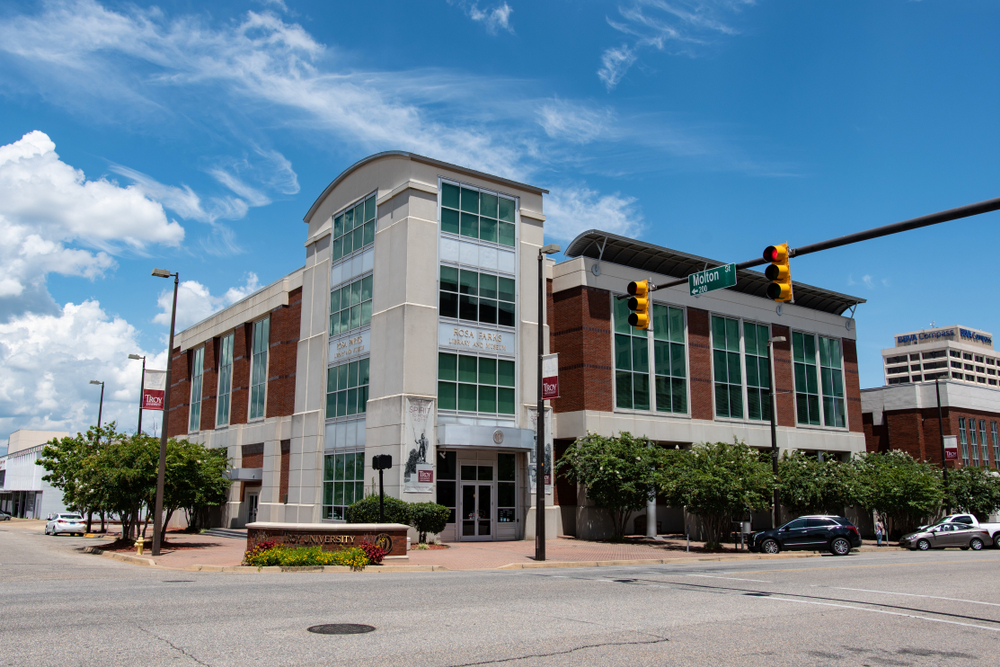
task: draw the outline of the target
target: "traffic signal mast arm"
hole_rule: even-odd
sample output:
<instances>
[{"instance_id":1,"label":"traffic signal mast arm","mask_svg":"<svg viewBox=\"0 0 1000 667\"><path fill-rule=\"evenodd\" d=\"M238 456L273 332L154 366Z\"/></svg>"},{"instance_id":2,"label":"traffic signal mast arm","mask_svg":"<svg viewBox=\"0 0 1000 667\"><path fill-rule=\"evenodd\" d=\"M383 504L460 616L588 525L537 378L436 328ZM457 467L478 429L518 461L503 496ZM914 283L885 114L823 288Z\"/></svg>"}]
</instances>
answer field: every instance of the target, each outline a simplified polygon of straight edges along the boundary
<instances>
[{"instance_id":1,"label":"traffic signal mast arm","mask_svg":"<svg viewBox=\"0 0 1000 667\"><path fill-rule=\"evenodd\" d=\"M788 258L800 256L924 227L995 211L1000 210L1000 198L987 200L875 228L797 248L787 248ZM746 269L770 263L762 257L735 264L737 270ZM648 292L688 283L688 277L657 285L649 283ZM628 295L617 296L618 300L629 298Z\"/></svg>"}]
</instances>

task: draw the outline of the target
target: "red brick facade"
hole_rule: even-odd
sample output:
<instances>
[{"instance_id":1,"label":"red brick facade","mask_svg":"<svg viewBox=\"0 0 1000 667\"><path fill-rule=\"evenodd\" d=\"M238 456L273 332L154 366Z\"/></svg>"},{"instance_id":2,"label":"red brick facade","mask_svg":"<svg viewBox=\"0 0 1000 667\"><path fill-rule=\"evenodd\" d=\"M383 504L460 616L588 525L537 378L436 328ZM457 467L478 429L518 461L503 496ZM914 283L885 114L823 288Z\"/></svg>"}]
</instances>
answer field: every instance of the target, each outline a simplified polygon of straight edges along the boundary
<instances>
[{"instance_id":1,"label":"red brick facade","mask_svg":"<svg viewBox=\"0 0 1000 667\"><path fill-rule=\"evenodd\" d=\"M289 304L272 310L270 314L270 337L268 365L266 417L289 416L293 413L297 352L301 319L302 289L298 288L289 293ZM253 323L249 322L234 329L234 352L230 409L230 424L247 424L249 397ZM182 352L176 347L172 355L171 369L170 408L167 434L172 437L187 434L190 410L191 366L194 356L194 348ZM218 363L220 352L221 337L215 337L204 344L204 364L200 429L211 430L215 428L218 391Z\"/></svg>"},{"instance_id":2,"label":"red brick facade","mask_svg":"<svg viewBox=\"0 0 1000 667\"><path fill-rule=\"evenodd\" d=\"M883 452L891 450L900 450L908 453L916 459L928 461L939 466L942 460L941 443L937 407L884 412L881 425L873 425L873 416L870 412L863 415L863 422L867 452ZM987 439L987 458L990 468L997 468L997 463L993 447L991 423L996 422L1000 430L1000 413L942 407L944 432L945 436L959 436L959 418L965 418L967 430L970 421L975 421L977 430L976 445L982 454L982 444L979 437L978 422L984 419ZM952 462L951 467L962 466L962 447L959 443L959 460ZM970 451L970 464L972 459Z\"/></svg>"},{"instance_id":3,"label":"red brick facade","mask_svg":"<svg viewBox=\"0 0 1000 667\"><path fill-rule=\"evenodd\" d=\"M691 308L687 309L688 326L688 354L690 381L690 408L692 419L713 420L714 408L712 365L712 355L710 339L710 319L707 311Z\"/></svg>"}]
</instances>

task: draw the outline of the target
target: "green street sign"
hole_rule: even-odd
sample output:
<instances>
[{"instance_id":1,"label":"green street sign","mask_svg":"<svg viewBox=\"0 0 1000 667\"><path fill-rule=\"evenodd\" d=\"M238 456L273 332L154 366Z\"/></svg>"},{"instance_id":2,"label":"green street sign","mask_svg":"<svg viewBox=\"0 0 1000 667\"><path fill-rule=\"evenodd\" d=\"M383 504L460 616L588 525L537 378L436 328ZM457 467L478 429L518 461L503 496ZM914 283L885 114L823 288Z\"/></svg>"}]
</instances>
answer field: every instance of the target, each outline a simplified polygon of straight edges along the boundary
<instances>
[{"instance_id":1,"label":"green street sign","mask_svg":"<svg viewBox=\"0 0 1000 667\"><path fill-rule=\"evenodd\" d=\"M737 282L735 263L725 265L699 272L688 276L690 292L691 296L698 296L716 290L735 286Z\"/></svg>"}]
</instances>

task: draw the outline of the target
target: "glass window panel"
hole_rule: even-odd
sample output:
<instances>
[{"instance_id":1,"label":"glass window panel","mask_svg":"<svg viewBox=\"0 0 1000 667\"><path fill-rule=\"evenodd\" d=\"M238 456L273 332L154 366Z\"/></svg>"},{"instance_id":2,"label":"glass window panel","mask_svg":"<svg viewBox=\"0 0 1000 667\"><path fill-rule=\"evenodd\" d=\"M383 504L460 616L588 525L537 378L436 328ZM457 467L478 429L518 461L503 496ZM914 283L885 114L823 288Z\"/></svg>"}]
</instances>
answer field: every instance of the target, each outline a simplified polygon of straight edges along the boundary
<instances>
[{"instance_id":1,"label":"glass window panel","mask_svg":"<svg viewBox=\"0 0 1000 667\"><path fill-rule=\"evenodd\" d=\"M654 340L654 370L657 375L671 375L670 350L670 344L664 341Z\"/></svg>"},{"instance_id":2,"label":"glass window panel","mask_svg":"<svg viewBox=\"0 0 1000 667\"><path fill-rule=\"evenodd\" d=\"M480 192L480 215L494 219L498 217L498 196L484 192Z\"/></svg>"},{"instance_id":3,"label":"glass window panel","mask_svg":"<svg viewBox=\"0 0 1000 667\"><path fill-rule=\"evenodd\" d=\"M366 301L361 304L361 317L360 326L365 326L370 324L372 313L372 301Z\"/></svg>"},{"instance_id":4,"label":"glass window panel","mask_svg":"<svg viewBox=\"0 0 1000 667\"><path fill-rule=\"evenodd\" d=\"M515 362L504 360L498 360L497 365L497 376L499 386L511 387L515 387Z\"/></svg>"},{"instance_id":5,"label":"glass window panel","mask_svg":"<svg viewBox=\"0 0 1000 667\"><path fill-rule=\"evenodd\" d=\"M359 386L365 386L369 384L369 375L370 359L361 359L358 363L359 371L359 378L358 380Z\"/></svg>"},{"instance_id":6,"label":"glass window panel","mask_svg":"<svg viewBox=\"0 0 1000 667\"><path fill-rule=\"evenodd\" d=\"M457 409L456 396L456 383L439 381L438 386L438 390L439 408L443 410L453 410Z\"/></svg>"},{"instance_id":7,"label":"glass window panel","mask_svg":"<svg viewBox=\"0 0 1000 667\"><path fill-rule=\"evenodd\" d=\"M615 360L616 358L615 368L621 370L631 370L632 359L631 346L631 337L626 335L615 334Z\"/></svg>"},{"instance_id":8,"label":"glass window panel","mask_svg":"<svg viewBox=\"0 0 1000 667\"><path fill-rule=\"evenodd\" d=\"M335 456L334 478L333 479L337 481L341 481L344 479L345 457L342 453Z\"/></svg>"},{"instance_id":9,"label":"glass window panel","mask_svg":"<svg viewBox=\"0 0 1000 667\"><path fill-rule=\"evenodd\" d=\"M357 413L357 407L358 391L355 387L347 391L346 407L347 415L352 415Z\"/></svg>"},{"instance_id":10,"label":"glass window panel","mask_svg":"<svg viewBox=\"0 0 1000 667\"><path fill-rule=\"evenodd\" d=\"M371 196L364 202L365 214L364 221L374 220L376 213L376 200L375 196Z\"/></svg>"},{"instance_id":11,"label":"glass window panel","mask_svg":"<svg viewBox=\"0 0 1000 667\"><path fill-rule=\"evenodd\" d=\"M648 374L644 374L634 373L633 378L634 402L633 407L638 410L647 410L650 408L649 385L649 378Z\"/></svg>"},{"instance_id":12,"label":"glass window panel","mask_svg":"<svg viewBox=\"0 0 1000 667\"><path fill-rule=\"evenodd\" d=\"M671 378L656 376L655 381L656 406L658 411L667 412L672 411L672 397Z\"/></svg>"},{"instance_id":13,"label":"glass window panel","mask_svg":"<svg viewBox=\"0 0 1000 667\"><path fill-rule=\"evenodd\" d=\"M462 355L458 357L458 381L466 383L477 383L477 357Z\"/></svg>"},{"instance_id":14,"label":"glass window panel","mask_svg":"<svg viewBox=\"0 0 1000 667\"><path fill-rule=\"evenodd\" d=\"M684 346L676 343L671 343L671 374L675 377L685 377L686 373L685 363Z\"/></svg>"},{"instance_id":15,"label":"glass window panel","mask_svg":"<svg viewBox=\"0 0 1000 667\"><path fill-rule=\"evenodd\" d=\"M726 417L730 417L729 398L729 392L726 385L717 383L715 386L715 391L716 413L717 416Z\"/></svg>"},{"instance_id":16,"label":"glass window panel","mask_svg":"<svg viewBox=\"0 0 1000 667\"><path fill-rule=\"evenodd\" d=\"M497 412L501 414L515 414L515 394L514 389L506 388L498 388L498 407Z\"/></svg>"},{"instance_id":17,"label":"glass window panel","mask_svg":"<svg viewBox=\"0 0 1000 667\"><path fill-rule=\"evenodd\" d=\"M344 215L342 214L335 217L334 222L334 229L333 233L334 237L338 237L342 235L344 231Z\"/></svg>"},{"instance_id":18,"label":"glass window panel","mask_svg":"<svg viewBox=\"0 0 1000 667\"><path fill-rule=\"evenodd\" d=\"M512 247L515 245L515 228L513 224L502 222L498 226L498 239L500 244Z\"/></svg>"},{"instance_id":19,"label":"glass window panel","mask_svg":"<svg viewBox=\"0 0 1000 667\"><path fill-rule=\"evenodd\" d=\"M478 286L479 274L473 271L461 270L460 273L460 280L459 289L460 293L472 295L474 296L478 294Z\"/></svg>"},{"instance_id":20,"label":"glass window panel","mask_svg":"<svg viewBox=\"0 0 1000 667\"><path fill-rule=\"evenodd\" d=\"M756 389L748 389L748 417L753 420L759 420L762 418L760 401L761 401L760 391Z\"/></svg>"},{"instance_id":21,"label":"glass window panel","mask_svg":"<svg viewBox=\"0 0 1000 667\"><path fill-rule=\"evenodd\" d=\"M364 232L363 227L358 227L352 232L353 238L353 245L355 251L361 249L364 243Z\"/></svg>"},{"instance_id":22,"label":"glass window panel","mask_svg":"<svg viewBox=\"0 0 1000 667\"><path fill-rule=\"evenodd\" d=\"M333 505L333 484L329 482L323 484L323 505Z\"/></svg>"},{"instance_id":23,"label":"glass window panel","mask_svg":"<svg viewBox=\"0 0 1000 667\"><path fill-rule=\"evenodd\" d=\"M338 238L334 240L332 253L334 262L338 260L342 257L343 253L343 238Z\"/></svg>"},{"instance_id":24,"label":"glass window panel","mask_svg":"<svg viewBox=\"0 0 1000 667\"><path fill-rule=\"evenodd\" d=\"M361 301L371 300L372 296L373 276L370 275L362 279L361 284Z\"/></svg>"},{"instance_id":25,"label":"glass window panel","mask_svg":"<svg viewBox=\"0 0 1000 667\"><path fill-rule=\"evenodd\" d=\"M447 209L441 209L441 219L442 231L447 233L460 234L460 223L459 221L460 215L458 211Z\"/></svg>"},{"instance_id":26,"label":"glass window panel","mask_svg":"<svg viewBox=\"0 0 1000 667\"><path fill-rule=\"evenodd\" d=\"M686 404L686 385L683 379L675 379L671 380L673 389L673 408L675 412L685 413L687 411Z\"/></svg>"},{"instance_id":27,"label":"glass window panel","mask_svg":"<svg viewBox=\"0 0 1000 667\"><path fill-rule=\"evenodd\" d=\"M733 385L742 385L742 380L739 356L737 353L729 352L727 362L729 375L728 382Z\"/></svg>"},{"instance_id":28,"label":"glass window panel","mask_svg":"<svg viewBox=\"0 0 1000 667\"><path fill-rule=\"evenodd\" d=\"M361 311L360 306L353 306L350 310L350 329L358 328L361 323Z\"/></svg>"},{"instance_id":29,"label":"glass window panel","mask_svg":"<svg viewBox=\"0 0 1000 667\"><path fill-rule=\"evenodd\" d=\"M487 299L479 299L479 321L483 323L496 324L497 322L497 303L495 300Z\"/></svg>"},{"instance_id":30,"label":"glass window panel","mask_svg":"<svg viewBox=\"0 0 1000 667\"><path fill-rule=\"evenodd\" d=\"M459 292L459 271L457 268L445 266L440 266L440 273L441 289L453 292Z\"/></svg>"},{"instance_id":31,"label":"glass window panel","mask_svg":"<svg viewBox=\"0 0 1000 667\"><path fill-rule=\"evenodd\" d=\"M478 466L477 475L479 481L493 481L493 470L492 466Z\"/></svg>"},{"instance_id":32,"label":"glass window panel","mask_svg":"<svg viewBox=\"0 0 1000 667\"><path fill-rule=\"evenodd\" d=\"M347 415L347 390L342 390L337 392L337 405L336 416L341 417Z\"/></svg>"},{"instance_id":33,"label":"glass window panel","mask_svg":"<svg viewBox=\"0 0 1000 667\"><path fill-rule=\"evenodd\" d=\"M498 202L499 206L499 219L511 223L515 223L515 201L502 197L500 197Z\"/></svg>"},{"instance_id":34,"label":"glass window panel","mask_svg":"<svg viewBox=\"0 0 1000 667\"><path fill-rule=\"evenodd\" d=\"M348 385L348 375L349 369L347 364L345 364L337 367L338 378L337 389L346 389Z\"/></svg>"},{"instance_id":35,"label":"glass window panel","mask_svg":"<svg viewBox=\"0 0 1000 667\"><path fill-rule=\"evenodd\" d=\"M331 392L336 391L337 387L337 372L335 368L329 368L327 375L327 392Z\"/></svg>"},{"instance_id":36,"label":"glass window panel","mask_svg":"<svg viewBox=\"0 0 1000 667\"><path fill-rule=\"evenodd\" d=\"M472 321L478 321L478 301L475 297L471 297L463 294L464 295L459 295L459 315L460 319Z\"/></svg>"},{"instance_id":37,"label":"glass window panel","mask_svg":"<svg viewBox=\"0 0 1000 667\"><path fill-rule=\"evenodd\" d=\"M374 240L375 230L375 221L371 221L364 224L363 239L363 244L366 245L372 244Z\"/></svg>"},{"instance_id":38,"label":"glass window panel","mask_svg":"<svg viewBox=\"0 0 1000 667\"><path fill-rule=\"evenodd\" d=\"M739 324L738 320L732 319L726 319L726 342L728 350L738 352L740 349L739 328Z\"/></svg>"},{"instance_id":39,"label":"glass window panel","mask_svg":"<svg viewBox=\"0 0 1000 667\"><path fill-rule=\"evenodd\" d=\"M745 336L744 344L746 352L750 354L755 354L757 347L757 326L748 323L744 328L744 338Z\"/></svg>"},{"instance_id":40,"label":"glass window panel","mask_svg":"<svg viewBox=\"0 0 1000 667\"><path fill-rule=\"evenodd\" d=\"M340 290L339 289L331 291L330 312L335 313L340 310Z\"/></svg>"},{"instance_id":41,"label":"glass window panel","mask_svg":"<svg viewBox=\"0 0 1000 667\"><path fill-rule=\"evenodd\" d=\"M632 368L634 372L641 373L648 373L649 369L648 356L648 346L645 338L634 338L632 348L632 357L633 361Z\"/></svg>"},{"instance_id":42,"label":"glass window panel","mask_svg":"<svg viewBox=\"0 0 1000 667\"><path fill-rule=\"evenodd\" d=\"M479 213L479 193L478 191L465 188L461 188L461 211L470 213L477 214Z\"/></svg>"},{"instance_id":43,"label":"glass window panel","mask_svg":"<svg viewBox=\"0 0 1000 667\"><path fill-rule=\"evenodd\" d=\"M729 385L729 399L730 415L735 418L743 418L743 411L742 388L740 385Z\"/></svg>"},{"instance_id":44,"label":"glass window panel","mask_svg":"<svg viewBox=\"0 0 1000 667\"><path fill-rule=\"evenodd\" d=\"M342 241L343 245L342 254L344 256L350 255L353 251L353 233L349 232L342 237Z\"/></svg>"},{"instance_id":45,"label":"glass window panel","mask_svg":"<svg viewBox=\"0 0 1000 667\"><path fill-rule=\"evenodd\" d=\"M509 278L499 277L497 282L498 294L498 298L503 301L514 302L516 301L516 288L515 281Z\"/></svg>"},{"instance_id":46,"label":"glass window panel","mask_svg":"<svg viewBox=\"0 0 1000 667\"><path fill-rule=\"evenodd\" d=\"M347 332L350 328L350 309L346 308L340 312L339 319L339 332L342 333Z\"/></svg>"},{"instance_id":47,"label":"glass window panel","mask_svg":"<svg viewBox=\"0 0 1000 667\"><path fill-rule=\"evenodd\" d=\"M477 410L477 386L468 384L458 384L458 410L474 412Z\"/></svg>"},{"instance_id":48,"label":"glass window panel","mask_svg":"<svg viewBox=\"0 0 1000 667\"><path fill-rule=\"evenodd\" d=\"M344 505L344 485L341 481L333 484L334 488L334 496L333 501L335 505Z\"/></svg>"},{"instance_id":49,"label":"glass window panel","mask_svg":"<svg viewBox=\"0 0 1000 667\"><path fill-rule=\"evenodd\" d=\"M448 183L442 183L441 189L442 205L450 208L459 209L459 187Z\"/></svg>"},{"instance_id":50,"label":"glass window panel","mask_svg":"<svg viewBox=\"0 0 1000 667\"><path fill-rule=\"evenodd\" d=\"M344 212L344 229L345 233L351 232L354 227L354 210L353 208Z\"/></svg>"},{"instance_id":51,"label":"glass window panel","mask_svg":"<svg viewBox=\"0 0 1000 667\"><path fill-rule=\"evenodd\" d=\"M504 326L512 327L515 326L515 307L513 303L501 301L497 305L497 324Z\"/></svg>"},{"instance_id":52,"label":"glass window panel","mask_svg":"<svg viewBox=\"0 0 1000 667\"><path fill-rule=\"evenodd\" d=\"M451 354L439 353L439 379L453 381L457 379L457 355Z\"/></svg>"},{"instance_id":53,"label":"glass window panel","mask_svg":"<svg viewBox=\"0 0 1000 667\"><path fill-rule=\"evenodd\" d=\"M727 362L727 355L724 351L718 350L713 350L714 364L714 378L716 383L725 383L728 377Z\"/></svg>"},{"instance_id":54,"label":"glass window panel","mask_svg":"<svg viewBox=\"0 0 1000 667\"><path fill-rule=\"evenodd\" d=\"M352 362L347 364L348 368L347 387L352 388L358 386L359 369L359 362Z\"/></svg>"},{"instance_id":55,"label":"glass window panel","mask_svg":"<svg viewBox=\"0 0 1000 667\"><path fill-rule=\"evenodd\" d=\"M726 330L725 319L718 317L712 317L712 325L713 347L716 349L726 349Z\"/></svg>"},{"instance_id":56,"label":"glass window panel","mask_svg":"<svg viewBox=\"0 0 1000 667\"><path fill-rule=\"evenodd\" d=\"M479 234L479 219L476 215L468 213L462 213L460 223L460 235L473 238L478 238Z\"/></svg>"},{"instance_id":57,"label":"glass window panel","mask_svg":"<svg viewBox=\"0 0 1000 667\"><path fill-rule=\"evenodd\" d=\"M616 371L616 406L620 408L631 409L633 405L632 384L632 374L628 372Z\"/></svg>"},{"instance_id":58,"label":"glass window panel","mask_svg":"<svg viewBox=\"0 0 1000 667\"><path fill-rule=\"evenodd\" d=\"M478 411L485 413L493 413L497 411L497 389L494 387L479 385L479 398Z\"/></svg>"},{"instance_id":59,"label":"glass window panel","mask_svg":"<svg viewBox=\"0 0 1000 667\"><path fill-rule=\"evenodd\" d=\"M497 385L497 360L485 357L479 358L479 384Z\"/></svg>"},{"instance_id":60,"label":"glass window panel","mask_svg":"<svg viewBox=\"0 0 1000 667\"><path fill-rule=\"evenodd\" d=\"M502 453L498 453L498 472L497 477L498 481L515 481L516 467L516 459L515 454ZM504 506L511 506L512 504Z\"/></svg>"},{"instance_id":61,"label":"glass window panel","mask_svg":"<svg viewBox=\"0 0 1000 667\"><path fill-rule=\"evenodd\" d=\"M683 333L684 335L683 310L676 308L669 308L670 330L670 341L677 343L684 343Z\"/></svg>"},{"instance_id":62,"label":"glass window panel","mask_svg":"<svg viewBox=\"0 0 1000 667\"><path fill-rule=\"evenodd\" d=\"M493 243L498 243L498 235L497 222L493 220L485 218L480 218L479 227L479 236L481 240Z\"/></svg>"},{"instance_id":63,"label":"glass window panel","mask_svg":"<svg viewBox=\"0 0 1000 667\"><path fill-rule=\"evenodd\" d=\"M440 480L455 480L457 468L457 456L456 452L450 451L438 452L437 461L438 475Z\"/></svg>"},{"instance_id":64,"label":"glass window panel","mask_svg":"<svg viewBox=\"0 0 1000 667\"><path fill-rule=\"evenodd\" d=\"M747 361L747 365L746 369L747 373L747 385L751 387L760 387L759 367L754 358L749 358Z\"/></svg>"},{"instance_id":65,"label":"glass window panel","mask_svg":"<svg viewBox=\"0 0 1000 667\"><path fill-rule=\"evenodd\" d=\"M793 360L797 362L805 362L805 355L803 339L803 335L800 333L793 333Z\"/></svg>"},{"instance_id":66,"label":"glass window panel","mask_svg":"<svg viewBox=\"0 0 1000 667\"><path fill-rule=\"evenodd\" d=\"M442 317L454 318L458 318L458 305L459 295L455 293L442 291L440 294L440 304L439 302L440 313Z\"/></svg>"},{"instance_id":67,"label":"glass window panel","mask_svg":"<svg viewBox=\"0 0 1000 667\"><path fill-rule=\"evenodd\" d=\"M461 479L465 481L472 481L476 480L476 466L461 465Z\"/></svg>"},{"instance_id":68,"label":"glass window panel","mask_svg":"<svg viewBox=\"0 0 1000 667\"><path fill-rule=\"evenodd\" d=\"M489 274L481 274L479 277L479 295L486 298L495 299L497 298L497 277Z\"/></svg>"}]
</instances>

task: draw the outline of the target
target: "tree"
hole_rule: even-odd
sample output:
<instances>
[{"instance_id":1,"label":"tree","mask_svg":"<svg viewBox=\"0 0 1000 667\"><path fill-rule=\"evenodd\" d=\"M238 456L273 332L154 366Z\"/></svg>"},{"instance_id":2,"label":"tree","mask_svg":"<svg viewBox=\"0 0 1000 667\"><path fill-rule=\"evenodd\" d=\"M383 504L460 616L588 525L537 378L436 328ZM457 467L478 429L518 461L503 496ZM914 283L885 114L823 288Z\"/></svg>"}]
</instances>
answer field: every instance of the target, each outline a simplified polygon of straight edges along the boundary
<instances>
[{"instance_id":1,"label":"tree","mask_svg":"<svg viewBox=\"0 0 1000 667\"><path fill-rule=\"evenodd\" d=\"M621 540L624 536L627 520L630 514L644 508L649 500L655 497L655 483L658 478L657 470L665 461L665 450L651 445L647 439L632 436L629 432L622 432L616 437L607 437L591 433L577 440L563 455L556 466L556 470L572 481L586 486L587 498L597 506L608 510L612 518L614 537Z\"/></svg>"},{"instance_id":2,"label":"tree","mask_svg":"<svg viewBox=\"0 0 1000 667\"><path fill-rule=\"evenodd\" d=\"M728 443L698 443L689 450L682 451L660 475L659 484L661 491L671 504L686 506L688 510L702 518L711 543L720 544L729 535L732 519L749 511L763 511L767 509L772 492L773 478L770 465L764 462L759 452L740 442Z\"/></svg>"},{"instance_id":3,"label":"tree","mask_svg":"<svg viewBox=\"0 0 1000 667\"><path fill-rule=\"evenodd\" d=\"M426 543L428 533L435 534L444 530L449 520L451 511L448 507L432 502L423 502L409 504L410 524L419 532L418 543Z\"/></svg>"},{"instance_id":4,"label":"tree","mask_svg":"<svg viewBox=\"0 0 1000 667\"><path fill-rule=\"evenodd\" d=\"M841 514L845 506L854 504L857 493L855 469L848 464L835 460L820 461L816 456L808 456L797 450L785 452L779 462L778 478L781 504L790 510L792 515L818 513Z\"/></svg>"},{"instance_id":5,"label":"tree","mask_svg":"<svg viewBox=\"0 0 1000 667\"><path fill-rule=\"evenodd\" d=\"M862 453L852 461L857 477L857 502L868 510L880 512L891 521L890 533L899 534L914 528L939 510L943 495L940 470L924 462L915 460L905 452L894 450L885 452Z\"/></svg>"},{"instance_id":6,"label":"tree","mask_svg":"<svg viewBox=\"0 0 1000 667\"><path fill-rule=\"evenodd\" d=\"M954 511L971 513L982 521L987 520L988 516L1000 507L1000 477L997 473L978 467L964 466L948 471L948 484L946 493L947 503Z\"/></svg>"},{"instance_id":7,"label":"tree","mask_svg":"<svg viewBox=\"0 0 1000 667\"><path fill-rule=\"evenodd\" d=\"M376 494L367 496L346 508L345 516L347 523L379 523L379 513L380 496ZM384 514L385 522L390 523L410 524L410 505L404 501L390 496L384 496Z\"/></svg>"}]
</instances>

